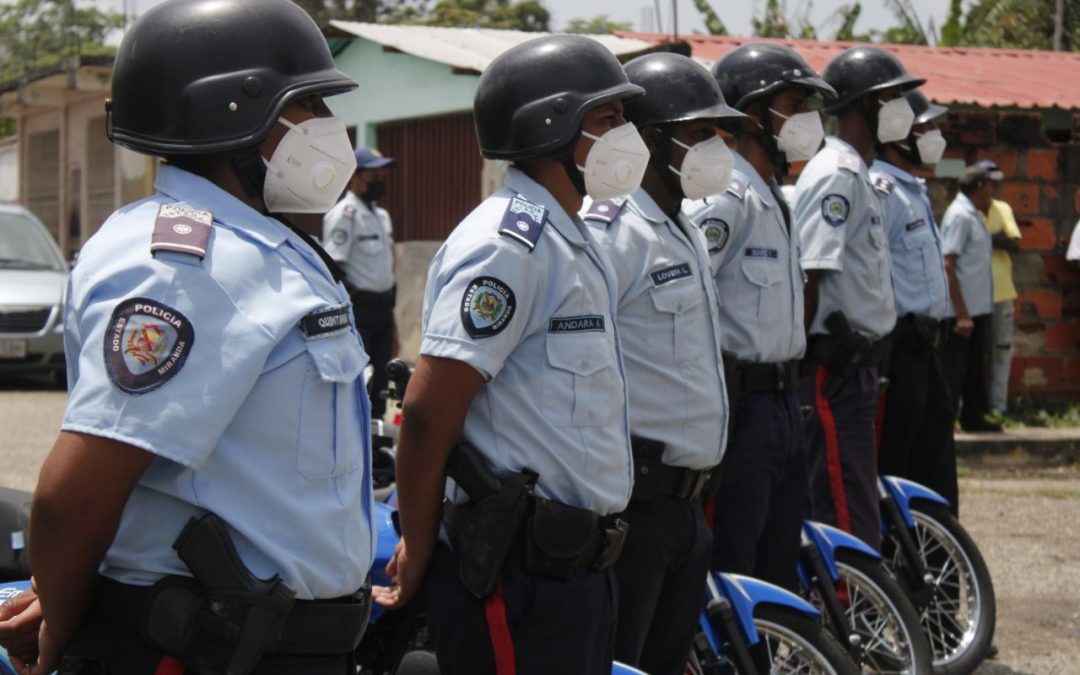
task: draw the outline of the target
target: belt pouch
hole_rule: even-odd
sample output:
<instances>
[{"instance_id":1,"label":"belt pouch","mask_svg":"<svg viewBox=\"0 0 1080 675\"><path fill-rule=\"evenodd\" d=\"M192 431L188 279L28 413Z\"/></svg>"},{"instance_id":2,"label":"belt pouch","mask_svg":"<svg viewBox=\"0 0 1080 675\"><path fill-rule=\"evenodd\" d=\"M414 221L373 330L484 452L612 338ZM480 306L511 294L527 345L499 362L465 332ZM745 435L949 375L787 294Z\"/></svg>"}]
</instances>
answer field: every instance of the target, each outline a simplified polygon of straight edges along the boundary
<instances>
[{"instance_id":1,"label":"belt pouch","mask_svg":"<svg viewBox=\"0 0 1080 675\"><path fill-rule=\"evenodd\" d=\"M536 476L522 473L506 476L500 491L467 507L457 529L456 543L459 556L459 575L463 584L470 593L479 598L487 597L493 590L506 558L516 538L533 498L532 491Z\"/></svg>"},{"instance_id":2,"label":"belt pouch","mask_svg":"<svg viewBox=\"0 0 1080 675\"><path fill-rule=\"evenodd\" d=\"M632 500L636 502L651 502L656 500L662 493L661 479L663 470L662 457L666 445L659 441L636 436L631 436L631 444L633 452L634 472L634 481L632 493Z\"/></svg>"},{"instance_id":3,"label":"belt pouch","mask_svg":"<svg viewBox=\"0 0 1080 675\"><path fill-rule=\"evenodd\" d=\"M599 534L597 515L591 511L544 499L537 499L532 516L529 520L526 542L525 570L530 573L564 580L571 578Z\"/></svg>"}]
</instances>

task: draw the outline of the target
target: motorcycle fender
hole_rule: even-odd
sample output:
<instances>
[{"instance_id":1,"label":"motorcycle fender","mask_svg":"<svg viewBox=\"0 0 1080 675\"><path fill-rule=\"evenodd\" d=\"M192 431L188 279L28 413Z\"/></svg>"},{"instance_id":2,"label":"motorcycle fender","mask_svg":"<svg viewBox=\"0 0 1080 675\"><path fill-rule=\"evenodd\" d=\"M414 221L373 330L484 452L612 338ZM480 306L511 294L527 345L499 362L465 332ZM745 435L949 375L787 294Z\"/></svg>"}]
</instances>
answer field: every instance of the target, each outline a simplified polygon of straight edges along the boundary
<instances>
[{"instance_id":1,"label":"motorcycle fender","mask_svg":"<svg viewBox=\"0 0 1080 675\"><path fill-rule=\"evenodd\" d=\"M730 602L741 625L744 629L749 643L755 645L758 641L758 636L753 623L754 610L758 605L767 604L789 607L815 620L819 618L820 612L804 599L778 586L750 577L734 574L715 573L714 577L720 591Z\"/></svg>"},{"instance_id":2,"label":"motorcycle fender","mask_svg":"<svg viewBox=\"0 0 1080 675\"><path fill-rule=\"evenodd\" d=\"M881 555L860 539L838 528L822 523L814 521L804 521L803 532L816 546L830 575L834 580L840 576L835 564L836 552L839 549L850 549L871 557L876 560L881 560Z\"/></svg>"},{"instance_id":3,"label":"motorcycle fender","mask_svg":"<svg viewBox=\"0 0 1080 675\"><path fill-rule=\"evenodd\" d=\"M879 480L884 489L896 502L901 514L910 529L916 525L911 515L910 500L919 499L937 503L949 508L949 501L939 494L929 488L909 480L893 476L882 476Z\"/></svg>"}]
</instances>

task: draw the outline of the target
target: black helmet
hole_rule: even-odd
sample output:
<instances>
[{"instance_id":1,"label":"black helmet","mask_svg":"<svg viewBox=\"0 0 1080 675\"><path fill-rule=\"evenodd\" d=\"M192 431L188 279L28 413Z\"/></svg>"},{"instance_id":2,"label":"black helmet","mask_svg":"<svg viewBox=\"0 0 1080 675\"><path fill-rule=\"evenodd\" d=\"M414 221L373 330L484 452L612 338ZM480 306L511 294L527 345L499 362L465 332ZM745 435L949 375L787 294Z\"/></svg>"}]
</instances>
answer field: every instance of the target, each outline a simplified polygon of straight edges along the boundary
<instances>
[{"instance_id":1,"label":"black helmet","mask_svg":"<svg viewBox=\"0 0 1080 675\"><path fill-rule=\"evenodd\" d=\"M827 101L836 96L836 91L811 68L800 54L786 45L768 42L746 43L729 52L713 65L711 72L716 79L726 100L742 111L751 101L770 95L782 89L799 86L819 92Z\"/></svg>"},{"instance_id":2,"label":"black helmet","mask_svg":"<svg viewBox=\"0 0 1080 675\"><path fill-rule=\"evenodd\" d=\"M624 116L639 128L652 125L703 119L741 118L746 116L727 105L715 80L704 67L685 56L668 52L641 55L625 64L624 69L631 83L642 87L645 91L644 95L628 101L624 109Z\"/></svg>"},{"instance_id":3,"label":"black helmet","mask_svg":"<svg viewBox=\"0 0 1080 675\"><path fill-rule=\"evenodd\" d=\"M846 49L831 60L824 71L824 80L836 90L838 98L826 108L826 112L835 112L865 94L900 86L905 91L925 84L925 79L915 77L908 73L896 56L886 49L875 46L858 46Z\"/></svg>"},{"instance_id":4,"label":"black helmet","mask_svg":"<svg viewBox=\"0 0 1080 675\"><path fill-rule=\"evenodd\" d=\"M931 102L919 89L911 89L904 92L904 96L914 112L915 116L913 125L925 124L944 115L948 112L948 108Z\"/></svg>"},{"instance_id":5,"label":"black helmet","mask_svg":"<svg viewBox=\"0 0 1080 675\"><path fill-rule=\"evenodd\" d=\"M111 100L107 105L111 118L108 130L110 141L136 151L154 155L215 153L253 146L264 139L289 100L311 93L328 95L354 89L357 83L336 68L322 33L304 10L289 0L167 0L142 15L123 38L115 60Z\"/></svg>"},{"instance_id":6,"label":"black helmet","mask_svg":"<svg viewBox=\"0 0 1080 675\"><path fill-rule=\"evenodd\" d=\"M474 102L475 123L481 154L486 158L511 160L543 156L560 148L576 138L584 115L589 110L614 100L625 99L642 94L641 88L629 82L619 62L609 50L593 39L575 35L553 35L533 39L509 49L491 62L479 79Z\"/></svg>"}]
</instances>

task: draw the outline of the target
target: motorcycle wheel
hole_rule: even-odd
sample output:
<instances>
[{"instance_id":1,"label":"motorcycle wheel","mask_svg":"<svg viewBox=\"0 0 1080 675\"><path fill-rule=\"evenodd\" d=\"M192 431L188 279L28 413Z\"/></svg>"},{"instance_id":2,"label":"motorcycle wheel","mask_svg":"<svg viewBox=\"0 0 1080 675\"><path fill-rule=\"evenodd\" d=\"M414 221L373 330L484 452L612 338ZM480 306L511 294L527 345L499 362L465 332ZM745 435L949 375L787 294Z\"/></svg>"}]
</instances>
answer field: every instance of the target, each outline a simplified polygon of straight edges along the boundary
<instances>
[{"instance_id":1,"label":"motorcycle wheel","mask_svg":"<svg viewBox=\"0 0 1080 675\"><path fill-rule=\"evenodd\" d=\"M764 650L770 674L858 675L859 671L848 655L832 635L818 622L790 608L776 605L760 605L754 611L754 625L759 635L759 646Z\"/></svg>"},{"instance_id":2,"label":"motorcycle wheel","mask_svg":"<svg viewBox=\"0 0 1080 675\"><path fill-rule=\"evenodd\" d=\"M919 616L903 588L880 561L858 552L844 549L837 551L836 562L841 578L836 589L846 610L849 624L858 640L861 664L865 672L883 674L930 675L933 671L932 651L921 624Z\"/></svg>"},{"instance_id":3,"label":"motorcycle wheel","mask_svg":"<svg viewBox=\"0 0 1080 675\"><path fill-rule=\"evenodd\" d=\"M991 576L984 560L971 537L946 507L932 502L916 500L910 506L915 525L912 534L918 553L927 569L932 590L929 601L921 616L921 623L930 641L936 675L965 675L974 671L986 656L992 643L996 621L996 600ZM894 538L893 547L895 552L891 564L898 570L903 564L898 542Z\"/></svg>"}]
</instances>

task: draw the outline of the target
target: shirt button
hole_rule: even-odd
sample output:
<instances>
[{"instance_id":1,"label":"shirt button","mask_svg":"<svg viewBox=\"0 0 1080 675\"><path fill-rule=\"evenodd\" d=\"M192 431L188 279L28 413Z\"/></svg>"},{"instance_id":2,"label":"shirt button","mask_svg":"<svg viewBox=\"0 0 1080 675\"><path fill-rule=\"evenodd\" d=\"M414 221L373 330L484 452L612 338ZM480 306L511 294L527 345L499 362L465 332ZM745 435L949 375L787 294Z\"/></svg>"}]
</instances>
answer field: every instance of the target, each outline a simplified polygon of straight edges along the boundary
<instances>
[{"instance_id":1,"label":"shirt button","mask_svg":"<svg viewBox=\"0 0 1080 675\"><path fill-rule=\"evenodd\" d=\"M587 360L582 360L579 365L579 367L583 370L587 369L589 364L588 364Z\"/></svg>"},{"instance_id":2,"label":"shirt button","mask_svg":"<svg viewBox=\"0 0 1080 675\"><path fill-rule=\"evenodd\" d=\"M678 312L682 312L683 311L683 307L682 303L678 303L676 308Z\"/></svg>"}]
</instances>

